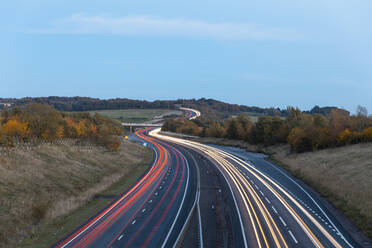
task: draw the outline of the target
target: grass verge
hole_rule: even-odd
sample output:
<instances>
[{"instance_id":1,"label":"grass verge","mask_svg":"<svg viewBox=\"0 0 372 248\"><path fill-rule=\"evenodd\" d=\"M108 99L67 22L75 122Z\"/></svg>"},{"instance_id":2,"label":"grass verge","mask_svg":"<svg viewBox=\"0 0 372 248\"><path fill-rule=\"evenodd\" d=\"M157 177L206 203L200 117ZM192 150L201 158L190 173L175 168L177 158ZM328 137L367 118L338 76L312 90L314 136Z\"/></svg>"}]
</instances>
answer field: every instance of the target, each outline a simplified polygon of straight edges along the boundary
<instances>
[{"instance_id":1,"label":"grass verge","mask_svg":"<svg viewBox=\"0 0 372 248\"><path fill-rule=\"evenodd\" d=\"M150 149L146 152L142 163L133 168L124 176L120 180L101 192L96 194L94 198L84 205L80 207L69 215L58 218L50 223L41 224L33 236L23 241L19 246L22 248L31 247L29 248L48 247L71 232L77 227L86 221L122 193L130 188L145 172L148 168L153 158L152 152Z\"/></svg>"},{"instance_id":2,"label":"grass verge","mask_svg":"<svg viewBox=\"0 0 372 248\"><path fill-rule=\"evenodd\" d=\"M268 159L281 167L287 171L294 177L300 179L316 191L357 226L368 238L372 239L372 182L371 178L372 174L372 164L371 155L367 153L372 149L372 144L360 144L352 146L325 150L294 155L285 154L278 148L276 153L269 156ZM359 239L360 235L356 238Z\"/></svg>"}]
</instances>

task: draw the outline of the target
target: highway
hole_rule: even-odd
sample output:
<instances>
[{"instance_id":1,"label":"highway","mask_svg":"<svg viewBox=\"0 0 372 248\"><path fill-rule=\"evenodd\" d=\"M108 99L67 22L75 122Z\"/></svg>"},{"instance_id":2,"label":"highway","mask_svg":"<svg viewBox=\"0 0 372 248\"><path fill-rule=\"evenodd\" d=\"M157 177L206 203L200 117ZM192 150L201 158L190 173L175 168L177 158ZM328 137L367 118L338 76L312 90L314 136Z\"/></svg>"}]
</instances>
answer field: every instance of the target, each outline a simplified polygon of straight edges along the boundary
<instances>
[{"instance_id":1,"label":"highway","mask_svg":"<svg viewBox=\"0 0 372 248\"><path fill-rule=\"evenodd\" d=\"M148 172L128 191L124 193L99 213L74 231L69 235L54 245L56 247L170 247L180 238L179 234L184 226L190 213L195 207L198 198L196 168L189 154L184 155L175 147L164 142L147 136L148 129L136 132L137 139L145 143L154 150L155 160Z\"/></svg>"},{"instance_id":2,"label":"highway","mask_svg":"<svg viewBox=\"0 0 372 248\"><path fill-rule=\"evenodd\" d=\"M161 135L159 129L155 129L150 132L151 136L176 144L181 145L196 152L207 158L209 162L215 165L226 180L234 199L240 220L240 227L244 235L245 247L359 247L331 214L324 207L321 201L279 168L263 159L260 155L251 154L232 148L210 146L187 140Z\"/></svg>"},{"instance_id":3,"label":"highway","mask_svg":"<svg viewBox=\"0 0 372 248\"><path fill-rule=\"evenodd\" d=\"M201 116L201 113L197 110L189 108L186 108L180 107L181 110L185 112L185 118L189 120L192 120L197 118Z\"/></svg>"},{"instance_id":4,"label":"highway","mask_svg":"<svg viewBox=\"0 0 372 248\"><path fill-rule=\"evenodd\" d=\"M256 247L260 248L277 247L359 247L317 197L280 168L264 159L263 155L250 153L235 148L211 146L179 138L163 135L158 128L153 127L137 131L130 139L150 147L154 152L154 161L146 173L128 190L90 219L57 243L52 247L231 247ZM201 112L184 108L185 118L192 119L199 117Z\"/></svg>"}]
</instances>

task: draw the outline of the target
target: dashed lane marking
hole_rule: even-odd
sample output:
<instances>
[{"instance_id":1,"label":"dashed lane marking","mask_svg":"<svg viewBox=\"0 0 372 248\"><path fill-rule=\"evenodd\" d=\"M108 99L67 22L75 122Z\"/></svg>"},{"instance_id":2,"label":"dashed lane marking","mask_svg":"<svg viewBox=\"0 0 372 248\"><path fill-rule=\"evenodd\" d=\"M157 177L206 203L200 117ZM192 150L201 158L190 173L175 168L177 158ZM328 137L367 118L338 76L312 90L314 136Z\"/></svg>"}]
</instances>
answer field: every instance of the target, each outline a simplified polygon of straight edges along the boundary
<instances>
[{"instance_id":1,"label":"dashed lane marking","mask_svg":"<svg viewBox=\"0 0 372 248\"><path fill-rule=\"evenodd\" d=\"M277 210L273 207L275 206L272 206L273 211L277 214L278 214Z\"/></svg>"},{"instance_id":2,"label":"dashed lane marking","mask_svg":"<svg viewBox=\"0 0 372 248\"><path fill-rule=\"evenodd\" d=\"M279 218L285 227L288 225L286 223L281 216L279 216Z\"/></svg>"},{"instance_id":3,"label":"dashed lane marking","mask_svg":"<svg viewBox=\"0 0 372 248\"><path fill-rule=\"evenodd\" d=\"M299 242L297 240L291 231L289 229L288 232L296 244Z\"/></svg>"}]
</instances>

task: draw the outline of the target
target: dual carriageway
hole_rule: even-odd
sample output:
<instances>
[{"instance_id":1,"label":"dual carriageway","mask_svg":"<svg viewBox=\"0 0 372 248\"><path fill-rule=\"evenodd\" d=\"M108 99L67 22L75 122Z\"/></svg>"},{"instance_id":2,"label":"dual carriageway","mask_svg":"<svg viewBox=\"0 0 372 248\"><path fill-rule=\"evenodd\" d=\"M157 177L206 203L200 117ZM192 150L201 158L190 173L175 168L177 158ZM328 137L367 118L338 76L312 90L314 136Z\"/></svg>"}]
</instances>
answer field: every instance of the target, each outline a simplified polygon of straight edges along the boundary
<instances>
[{"instance_id":1,"label":"dual carriageway","mask_svg":"<svg viewBox=\"0 0 372 248\"><path fill-rule=\"evenodd\" d=\"M319 247L359 247L334 217L323 205L320 199L284 171L266 160L260 155L247 153L239 149L211 146L179 138L162 135L159 128L153 127L138 131L130 138L134 141L145 143L154 151L154 161L149 169L130 189L69 235L55 244L55 247L222 247ZM183 109L186 118L193 119L200 116L200 112L192 109Z\"/></svg>"}]
</instances>

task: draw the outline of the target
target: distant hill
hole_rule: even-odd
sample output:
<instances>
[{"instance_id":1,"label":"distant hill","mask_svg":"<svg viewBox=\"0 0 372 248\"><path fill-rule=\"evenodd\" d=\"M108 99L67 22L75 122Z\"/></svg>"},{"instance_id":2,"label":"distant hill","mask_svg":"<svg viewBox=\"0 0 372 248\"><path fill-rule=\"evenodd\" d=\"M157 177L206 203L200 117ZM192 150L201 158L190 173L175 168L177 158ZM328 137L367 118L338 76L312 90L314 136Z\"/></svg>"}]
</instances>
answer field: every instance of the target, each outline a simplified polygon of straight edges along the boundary
<instances>
[{"instance_id":1,"label":"distant hill","mask_svg":"<svg viewBox=\"0 0 372 248\"><path fill-rule=\"evenodd\" d=\"M28 97L19 99L11 98L0 98L0 104L0 109L8 106L1 103L10 104L14 106L21 106L33 102L51 105L58 110L63 111L82 111L124 109L174 109L181 106L199 109L203 114L217 115L226 117L233 114L246 113L253 115L286 116L288 113L286 109L274 108L262 108L254 106L250 106L226 103L218 100L202 98L198 99L159 100L152 101L136 100L126 98L104 99L85 97L68 97L50 96L48 97ZM317 113L325 115L329 113L333 109L338 109L335 107L327 107L321 108L316 106L311 110L306 112L314 114Z\"/></svg>"}]
</instances>

